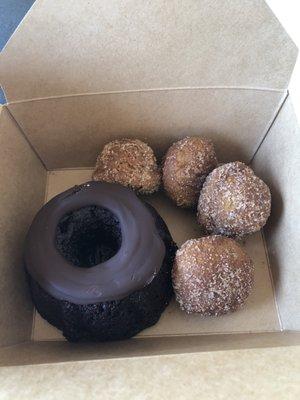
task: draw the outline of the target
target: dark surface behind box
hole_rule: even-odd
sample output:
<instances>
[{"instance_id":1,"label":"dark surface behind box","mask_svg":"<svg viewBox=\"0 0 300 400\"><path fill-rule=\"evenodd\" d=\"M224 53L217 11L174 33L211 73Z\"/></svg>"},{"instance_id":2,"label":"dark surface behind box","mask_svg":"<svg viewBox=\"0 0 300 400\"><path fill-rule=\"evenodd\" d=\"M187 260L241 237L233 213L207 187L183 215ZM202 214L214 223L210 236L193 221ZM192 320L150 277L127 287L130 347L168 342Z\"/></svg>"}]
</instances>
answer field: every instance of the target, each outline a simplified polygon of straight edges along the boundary
<instances>
[{"instance_id":1,"label":"dark surface behind box","mask_svg":"<svg viewBox=\"0 0 300 400\"><path fill-rule=\"evenodd\" d=\"M34 2L36 0L1 0L0 5L0 51L1 51L23 18ZM5 96L0 86L0 104L6 103Z\"/></svg>"}]
</instances>

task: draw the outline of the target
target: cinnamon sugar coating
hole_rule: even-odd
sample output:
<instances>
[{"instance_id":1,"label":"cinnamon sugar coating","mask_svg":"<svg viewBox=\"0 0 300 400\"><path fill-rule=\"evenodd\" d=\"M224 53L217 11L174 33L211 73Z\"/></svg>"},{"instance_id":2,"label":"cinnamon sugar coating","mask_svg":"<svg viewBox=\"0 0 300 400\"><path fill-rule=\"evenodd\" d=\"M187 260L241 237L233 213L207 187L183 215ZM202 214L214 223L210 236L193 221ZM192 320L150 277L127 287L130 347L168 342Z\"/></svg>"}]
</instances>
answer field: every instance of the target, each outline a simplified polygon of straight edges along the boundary
<instances>
[{"instance_id":1,"label":"cinnamon sugar coating","mask_svg":"<svg viewBox=\"0 0 300 400\"><path fill-rule=\"evenodd\" d=\"M172 273L173 283L176 299L179 303L180 307L188 313L198 313L204 316L216 316L232 312L243 306L252 289L254 281L254 271L253 264L250 258L239 244L231 238L215 235L189 240L184 243L181 248L177 251Z\"/></svg>"},{"instance_id":2,"label":"cinnamon sugar coating","mask_svg":"<svg viewBox=\"0 0 300 400\"><path fill-rule=\"evenodd\" d=\"M122 139L115 140L105 145L98 157L93 175L94 180L120 184L131 188L140 193L148 194L157 191L160 185L161 177L161 173L158 167L156 159L152 149L145 143L138 139Z\"/></svg>"},{"instance_id":3,"label":"cinnamon sugar coating","mask_svg":"<svg viewBox=\"0 0 300 400\"><path fill-rule=\"evenodd\" d=\"M165 157L163 168L163 182L164 188L169 197L179 206L186 207L196 207L200 191L207 174L213 170L217 165L217 160L213 144L209 139L198 137L187 137L174 143L168 150Z\"/></svg>"},{"instance_id":4,"label":"cinnamon sugar coating","mask_svg":"<svg viewBox=\"0 0 300 400\"><path fill-rule=\"evenodd\" d=\"M271 206L271 195L268 186L259 178L254 173L252 169L241 162L232 162L223 165L215 169L207 176L200 194L198 205L198 221L205 229L209 233L222 234L234 237L242 237L257 231L261 229L265 224L270 214Z\"/></svg>"}]
</instances>

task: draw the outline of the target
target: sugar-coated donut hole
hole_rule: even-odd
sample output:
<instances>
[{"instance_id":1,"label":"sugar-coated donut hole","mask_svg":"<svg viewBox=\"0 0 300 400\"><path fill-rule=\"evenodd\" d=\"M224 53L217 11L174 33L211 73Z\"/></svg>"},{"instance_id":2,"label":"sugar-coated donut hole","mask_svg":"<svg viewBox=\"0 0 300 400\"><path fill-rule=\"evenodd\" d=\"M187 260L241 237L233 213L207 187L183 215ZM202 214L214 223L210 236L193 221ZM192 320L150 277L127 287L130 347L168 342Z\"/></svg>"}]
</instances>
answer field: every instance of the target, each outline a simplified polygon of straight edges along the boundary
<instances>
[{"instance_id":1,"label":"sugar-coated donut hole","mask_svg":"<svg viewBox=\"0 0 300 400\"><path fill-rule=\"evenodd\" d=\"M108 260L116 254L121 247L122 237L119 220L112 212L107 209L92 205L78 209L63 216L60 220L57 226L55 240L57 249L65 259L76 266L84 268L89 268Z\"/></svg>"}]
</instances>

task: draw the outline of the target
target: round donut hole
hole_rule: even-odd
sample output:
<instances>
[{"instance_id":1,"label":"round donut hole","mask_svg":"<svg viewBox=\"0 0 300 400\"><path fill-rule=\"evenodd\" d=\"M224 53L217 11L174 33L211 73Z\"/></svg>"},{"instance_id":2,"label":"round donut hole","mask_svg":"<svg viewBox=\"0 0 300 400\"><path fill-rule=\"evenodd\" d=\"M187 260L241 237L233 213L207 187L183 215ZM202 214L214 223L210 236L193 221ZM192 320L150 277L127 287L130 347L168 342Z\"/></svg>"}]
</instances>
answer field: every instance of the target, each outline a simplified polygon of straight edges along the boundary
<instances>
[{"instance_id":1,"label":"round donut hole","mask_svg":"<svg viewBox=\"0 0 300 400\"><path fill-rule=\"evenodd\" d=\"M113 257L119 250L121 246L122 238L120 223L118 219L112 212L107 209L92 205L84 207L66 214L61 218L57 226L55 240L57 249L64 258L77 267L89 268L104 262Z\"/></svg>"}]
</instances>

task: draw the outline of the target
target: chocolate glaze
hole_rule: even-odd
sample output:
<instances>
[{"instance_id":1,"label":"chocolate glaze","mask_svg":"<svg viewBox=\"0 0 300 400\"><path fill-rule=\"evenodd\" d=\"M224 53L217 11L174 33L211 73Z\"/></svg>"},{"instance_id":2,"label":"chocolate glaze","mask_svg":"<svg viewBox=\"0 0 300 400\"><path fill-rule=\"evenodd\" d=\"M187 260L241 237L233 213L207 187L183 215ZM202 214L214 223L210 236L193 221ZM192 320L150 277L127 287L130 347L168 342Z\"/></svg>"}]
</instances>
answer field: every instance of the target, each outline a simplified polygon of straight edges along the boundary
<instances>
[{"instance_id":1,"label":"chocolate glaze","mask_svg":"<svg viewBox=\"0 0 300 400\"><path fill-rule=\"evenodd\" d=\"M160 270L166 251L165 246L157 230L154 217L146 206L130 189L114 184L91 181L79 186L74 187L56 196L41 208L34 219L27 235L25 246L25 264L29 273L39 284L46 291L54 297L61 300L66 300L76 304L90 304L112 300L119 300L149 284ZM122 234L122 241L120 249L113 257L102 263L89 268L81 268L70 263L62 256L56 247L55 242L56 227L63 216L68 213L89 205L93 205L105 208L112 212L119 220Z\"/></svg>"}]
</instances>

